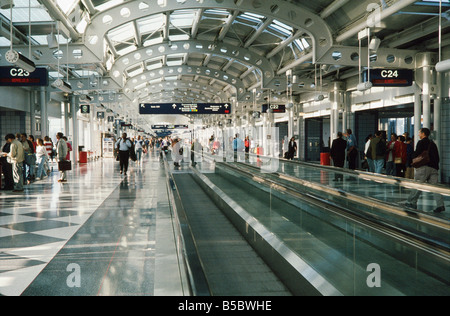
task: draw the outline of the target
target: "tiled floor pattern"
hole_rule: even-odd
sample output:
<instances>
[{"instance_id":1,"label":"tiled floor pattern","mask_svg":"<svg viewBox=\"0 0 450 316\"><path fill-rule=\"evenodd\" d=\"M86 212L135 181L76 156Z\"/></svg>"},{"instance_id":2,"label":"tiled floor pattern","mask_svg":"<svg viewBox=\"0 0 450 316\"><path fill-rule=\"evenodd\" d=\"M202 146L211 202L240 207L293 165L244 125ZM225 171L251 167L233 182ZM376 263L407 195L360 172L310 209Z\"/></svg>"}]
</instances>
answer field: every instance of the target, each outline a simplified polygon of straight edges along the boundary
<instances>
[{"instance_id":1,"label":"tiled floor pattern","mask_svg":"<svg viewBox=\"0 0 450 316\"><path fill-rule=\"evenodd\" d=\"M162 242L159 254L155 254L156 219L160 218L160 229L172 228L165 186L160 177L164 177L159 161L156 156L151 159L147 156L144 166L138 167L132 163L127 178L118 173L118 163L112 160L105 159L81 165L70 172L67 183L62 184L57 182L58 176L54 171L51 177L26 186L23 193L15 194L9 191L0 191L0 295L153 295L158 289L162 293L175 293L170 289L154 288L153 274L159 261L163 261L165 266L169 266L173 263L170 242L170 238ZM82 267L81 280L89 283L83 285L79 291L75 291L66 285L66 280L70 273L68 269L70 263L75 263ZM146 288L132 288L138 283L122 275L121 280L130 280L118 284L114 269L120 269L138 277L133 268L145 275ZM175 278L174 287L178 286Z\"/></svg>"}]
</instances>

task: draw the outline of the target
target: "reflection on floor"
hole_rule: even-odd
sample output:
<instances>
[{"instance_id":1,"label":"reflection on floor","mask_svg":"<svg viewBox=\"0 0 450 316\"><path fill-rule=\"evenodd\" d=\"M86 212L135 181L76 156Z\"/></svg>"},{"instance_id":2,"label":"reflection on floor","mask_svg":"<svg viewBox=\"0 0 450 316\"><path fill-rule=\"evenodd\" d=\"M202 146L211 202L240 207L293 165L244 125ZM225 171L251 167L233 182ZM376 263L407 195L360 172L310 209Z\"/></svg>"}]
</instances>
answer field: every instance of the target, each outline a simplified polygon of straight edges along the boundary
<instances>
[{"instance_id":1,"label":"reflection on floor","mask_svg":"<svg viewBox=\"0 0 450 316\"><path fill-rule=\"evenodd\" d=\"M157 156L152 157L146 156L142 167L130 161L130 169L127 178L119 174L116 161L105 159L81 165L70 172L68 183L57 183L58 176L56 171L48 178L26 186L24 193L16 194L10 191L1 191L0 196L0 295L181 295L183 291L177 271L178 267L174 246L171 219L165 184L165 177Z\"/></svg>"}]
</instances>

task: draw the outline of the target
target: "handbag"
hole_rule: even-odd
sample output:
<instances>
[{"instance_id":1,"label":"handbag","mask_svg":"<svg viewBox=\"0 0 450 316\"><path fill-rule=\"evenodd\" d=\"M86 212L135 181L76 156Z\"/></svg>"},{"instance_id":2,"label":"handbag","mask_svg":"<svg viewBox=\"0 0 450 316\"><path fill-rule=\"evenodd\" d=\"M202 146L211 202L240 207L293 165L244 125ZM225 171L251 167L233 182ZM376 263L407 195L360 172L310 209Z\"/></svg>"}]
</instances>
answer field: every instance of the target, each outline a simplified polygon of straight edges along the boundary
<instances>
[{"instance_id":1,"label":"handbag","mask_svg":"<svg viewBox=\"0 0 450 316\"><path fill-rule=\"evenodd\" d=\"M65 160L63 161L59 161L58 163L58 167L59 171L65 171L72 170L71 165L71 161Z\"/></svg>"},{"instance_id":2,"label":"handbag","mask_svg":"<svg viewBox=\"0 0 450 316\"><path fill-rule=\"evenodd\" d=\"M427 150L424 150L422 153L412 160L412 162L411 166L415 168L418 168L426 165L430 162L429 151L432 143L430 141L430 144Z\"/></svg>"},{"instance_id":3,"label":"handbag","mask_svg":"<svg viewBox=\"0 0 450 316\"><path fill-rule=\"evenodd\" d=\"M394 163L397 164L402 164L402 158L401 157L397 157L394 159Z\"/></svg>"}]
</instances>

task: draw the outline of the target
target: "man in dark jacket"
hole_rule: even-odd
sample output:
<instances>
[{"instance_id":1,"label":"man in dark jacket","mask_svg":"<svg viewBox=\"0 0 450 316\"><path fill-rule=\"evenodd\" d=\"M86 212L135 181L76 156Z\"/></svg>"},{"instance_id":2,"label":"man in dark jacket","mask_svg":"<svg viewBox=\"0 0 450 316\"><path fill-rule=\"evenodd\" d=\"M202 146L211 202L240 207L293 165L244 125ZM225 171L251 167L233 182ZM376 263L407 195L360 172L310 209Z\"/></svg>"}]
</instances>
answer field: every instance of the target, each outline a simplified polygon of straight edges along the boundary
<instances>
[{"instance_id":1,"label":"man in dark jacket","mask_svg":"<svg viewBox=\"0 0 450 316\"><path fill-rule=\"evenodd\" d=\"M334 166L337 167L343 168L344 167L345 159L345 151L347 146L347 142L341 137L343 136L342 132L338 132L337 136L339 136L337 138L333 140L331 148L330 155L333 161ZM335 171L335 176L334 181L339 181L339 179L343 180L343 174L336 172Z\"/></svg>"},{"instance_id":2,"label":"man in dark jacket","mask_svg":"<svg viewBox=\"0 0 450 316\"><path fill-rule=\"evenodd\" d=\"M293 160L295 155L296 155L297 149L297 144L294 137L291 137L291 139L288 145L288 159Z\"/></svg>"},{"instance_id":3,"label":"man in dark jacket","mask_svg":"<svg viewBox=\"0 0 450 316\"><path fill-rule=\"evenodd\" d=\"M3 190L13 190L14 188L14 183L12 169L12 165L8 162L6 157L0 157L0 163L2 166L2 171L4 175L5 179L5 181ZM10 146L11 144L7 142L3 147L1 151L1 152L5 153L9 153L10 151ZM0 176L1 178L1 173Z\"/></svg>"},{"instance_id":4,"label":"man in dark jacket","mask_svg":"<svg viewBox=\"0 0 450 316\"><path fill-rule=\"evenodd\" d=\"M430 159L429 163L425 165L415 169L414 180L421 182L427 182L431 184L438 184L439 156L437 147L435 143L429 139L430 131L428 128L421 128L419 131L419 136L420 140L417 144L415 152L413 154L413 159L419 156L423 151L428 150ZM406 206L413 208L417 208L417 202L420 196L421 192L420 190L415 190L410 193L407 201ZM433 212L438 213L445 211L444 201L442 195L438 194L435 194L435 198L437 207Z\"/></svg>"}]
</instances>

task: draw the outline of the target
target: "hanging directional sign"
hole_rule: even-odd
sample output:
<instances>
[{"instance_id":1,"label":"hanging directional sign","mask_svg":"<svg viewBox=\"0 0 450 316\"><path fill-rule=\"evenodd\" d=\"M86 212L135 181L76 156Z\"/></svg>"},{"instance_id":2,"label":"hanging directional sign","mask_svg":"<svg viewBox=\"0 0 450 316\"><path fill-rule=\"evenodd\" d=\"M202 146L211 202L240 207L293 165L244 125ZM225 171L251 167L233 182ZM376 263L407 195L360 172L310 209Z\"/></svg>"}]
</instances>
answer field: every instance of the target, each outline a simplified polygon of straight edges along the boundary
<instances>
[{"instance_id":1,"label":"hanging directional sign","mask_svg":"<svg viewBox=\"0 0 450 316\"><path fill-rule=\"evenodd\" d=\"M398 87L411 86L413 82L414 78L413 71L409 69L370 69L370 80L373 86L386 87ZM364 73L365 82L367 80L367 69Z\"/></svg>"},{"instance_id":2,"label":"hanging directional sign","mask_svg":"<svg viewBox=\"0 0 450 316\"><path fill-rule=\"evenodd\" d=\"M262 107L262 113L268 113L266 112L270 109L273 113L285 113L285 104L263 104Z\"/></svg>"},{"instance_id":3,"label":"hanging directional sign","mask_svg":"<svg viewBox=\"0 0 450 316\"><path fill-rule=\"evenodd\" d=\"M139 113L142 114L231 114L231 103L161 103L149 104L143 103L139 105Z\"/></svg>"},{"instance_id":4,"label":"hanging directional sign","mask_svg":"<svg viewBox=\"0 0 450 316\"><path fill-rule=\"evenodd\" d=\"M154 130L163 130L180 129L187 129L190 127L187 125L153 125L150 127Z\"/></svg>"},{"instance_id":5,"label":"hanging directional sign","mask_svg":"<svg viewBox=\"0 0 450 316\"><path fill-rule=\"evenodd\" d=\"M36 68L34 72L28 72L22 69L17 67L6 66L4 67L0 67L0 86L48 86L48 72L46 68Z\"/></svg>"},{"instance_id":6,"label":"hanging directional sign","mask_svg":"<svg viewBox=\"0 0 450 316\"><path fill-rule=\"evenodd\" d=\"M90 112L90 105L86 104L82 104L81 106L80 104L80 108L81 114L89 114Z\"/></svg>"}]
</instances>

